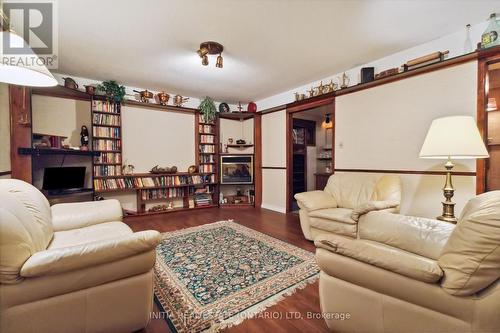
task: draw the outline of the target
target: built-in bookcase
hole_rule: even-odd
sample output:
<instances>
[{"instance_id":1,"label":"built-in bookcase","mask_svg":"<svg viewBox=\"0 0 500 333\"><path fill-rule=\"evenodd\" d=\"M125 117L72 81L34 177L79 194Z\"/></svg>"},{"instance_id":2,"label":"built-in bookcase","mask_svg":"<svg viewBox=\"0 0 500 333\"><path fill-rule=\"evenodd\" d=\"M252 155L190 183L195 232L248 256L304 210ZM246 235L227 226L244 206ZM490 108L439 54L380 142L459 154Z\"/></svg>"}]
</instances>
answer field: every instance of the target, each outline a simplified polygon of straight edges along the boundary
<instances>
[{"instance_id":1,"label":"built-in bookcase","mask_svg":"<svg viewBox=\"0 0 500 333\"><path fill-rule=\"evenodd\" d=\"M110 187L114 181L108 181L108 177L113 176L122 176L122 140L121 117L121 104L101 99L94 97L91 102L92 116L92 151L100 152L100 156L94 157L93 163L94 189L99 190L105 189Z\"/></svg>"},{"instance_id":2,"label":"built-in bookcase","mask_svg":"<svg viewBox=\"0 0 500 333\"><path fill-rule=\"evenodd\" d=\"M196 144L198 148L196 154L196 162L200 175L209 183L214 184L207 187L207 193L210 194L212 204L218 205L218 168L219 164L218 160L219 148L219 132L216 120L209 122L204 121L202 114L196 114L195 134Z\"/></svg>"}]
</instances>

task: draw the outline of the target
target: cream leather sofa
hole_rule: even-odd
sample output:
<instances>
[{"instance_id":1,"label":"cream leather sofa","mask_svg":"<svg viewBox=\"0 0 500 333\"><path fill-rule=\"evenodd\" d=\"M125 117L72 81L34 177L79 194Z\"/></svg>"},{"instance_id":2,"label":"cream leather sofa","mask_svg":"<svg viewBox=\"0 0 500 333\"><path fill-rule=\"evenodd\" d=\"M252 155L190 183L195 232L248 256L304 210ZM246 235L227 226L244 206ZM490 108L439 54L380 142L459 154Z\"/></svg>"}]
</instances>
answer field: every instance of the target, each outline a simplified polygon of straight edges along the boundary
<instances>
[{"instance_id":1,"label":"cream leather sofa","mask_svg":"<svg viewBox=\"0 0 500 333\"><path fill-rule=\"evenodd\" d=\"M389 175L382 175L343 173L336 173L330 177L324 190L299 193L294 196L298 204L301 227L306 239L313 241L318 234L331 233L356 238L358 221L360 216L374 210L383 210L395 213L399 212L399 207L401 199L401 182L399 176Z\"/></svg>"},{"instance_id":2,"label":"cream leather sofa","mask_svg":"<svg viewBox=\"0 0 500 333\"><path fill-rule=\"evenodd\" d=\"M315 241L317 247L316 258L321 270L319 286L321 308L329 328L335 332L480 332L500 332L500 190L479 195L468 202L456 226L442 221L377 212L371 212L361 217L359 223L359 239L350 239L331 234L318 236Z\"/></svg>"},{"instance_id":3,"label":"cream leather sofa","mask_svg":"<svg viewBox=\"0 0 500 333\"><path fill-rule=\"evenodd\" d=\"M152 270L155 260L155 248L159 241L159 233L155 231L132 232L128 226L121 222L122 212L119 202L115 200L55 205L51 207L46 199L36 188L25 182L10 180L0 180L0 332L6 333L128 332L143 328L147 325L152 307Z\"/></svg>"}]
</instances>

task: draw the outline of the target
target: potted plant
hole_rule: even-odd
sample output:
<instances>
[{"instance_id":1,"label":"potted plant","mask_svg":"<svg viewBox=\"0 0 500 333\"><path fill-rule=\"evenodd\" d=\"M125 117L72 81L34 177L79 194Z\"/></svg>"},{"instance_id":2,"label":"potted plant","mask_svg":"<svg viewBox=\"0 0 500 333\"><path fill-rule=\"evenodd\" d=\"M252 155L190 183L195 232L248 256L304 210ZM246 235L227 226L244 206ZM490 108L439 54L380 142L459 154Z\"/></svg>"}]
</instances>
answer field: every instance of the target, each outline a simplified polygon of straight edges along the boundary
<instances>
[{"instance_id":1,"label":"potted plant","mask_svg":"<svg viewBox=\"0 0 500 333\"><path fill-rule=\"evenodd\" d=\"M96 87L97 91L102 93L110 99L114 101L115 102L120 102L122 101L124 96L125 96L125 88L122 84L121 87L117 82L113 80L108 80L110 81L104 81Z\"/></svg>"},{"instance_id":2,"label":"potted plant","mask_svg":"<svg viewBox=\"0 0 500 333\"><path fill-rule=\"evenodd\" d=\"M200 111L203 116L204 122L208 122L206 123L213 122L215 119L217 110L213 100L209 97L207 95L201 102L199 106Z\"/></svg>"}]
</instances>

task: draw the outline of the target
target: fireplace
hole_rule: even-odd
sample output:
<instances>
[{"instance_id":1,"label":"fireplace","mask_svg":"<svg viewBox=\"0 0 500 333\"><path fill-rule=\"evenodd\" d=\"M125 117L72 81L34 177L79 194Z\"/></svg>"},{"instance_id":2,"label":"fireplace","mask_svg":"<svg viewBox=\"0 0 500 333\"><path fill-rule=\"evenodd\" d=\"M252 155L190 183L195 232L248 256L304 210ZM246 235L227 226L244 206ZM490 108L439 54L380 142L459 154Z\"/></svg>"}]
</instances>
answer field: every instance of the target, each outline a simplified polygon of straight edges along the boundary
<instances>
[{"instance_id":1,"label":"fireplace","mask_svg":"<svg viewBox=\"0 0 500 333\"><path fill-rule=\"evenodd\" d=\"M221 157L221 175L220 180L221 184L253 184L253 155L225 155Z\"/></svg>"}]
</instances>

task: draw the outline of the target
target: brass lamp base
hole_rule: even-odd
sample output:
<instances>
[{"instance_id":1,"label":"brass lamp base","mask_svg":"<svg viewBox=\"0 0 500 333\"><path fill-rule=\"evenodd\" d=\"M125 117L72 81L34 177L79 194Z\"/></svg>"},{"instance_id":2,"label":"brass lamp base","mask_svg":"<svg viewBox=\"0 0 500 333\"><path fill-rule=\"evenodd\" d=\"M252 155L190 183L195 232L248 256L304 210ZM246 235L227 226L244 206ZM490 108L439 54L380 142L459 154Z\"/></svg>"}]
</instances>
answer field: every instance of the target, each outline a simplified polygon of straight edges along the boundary
<instances>
[{"instance_id":1,"label":"brass lamp base","mask_svg":"<svg viewBox=\"0 0 500 333\"><path fill-rule=\"evenodd\" d=\"M445 165L446 170L447 169L445 186L443 188L444 196L446 200L442 202L443 206L443 211L442 215L437 217L437 219L451 223L457 223L458 219L454 216L454 209L455 203L451 199L454 195L454 189L452 184L451 175L451 171L454 166L450 158Z\"/></svg>"}]
</instances>

